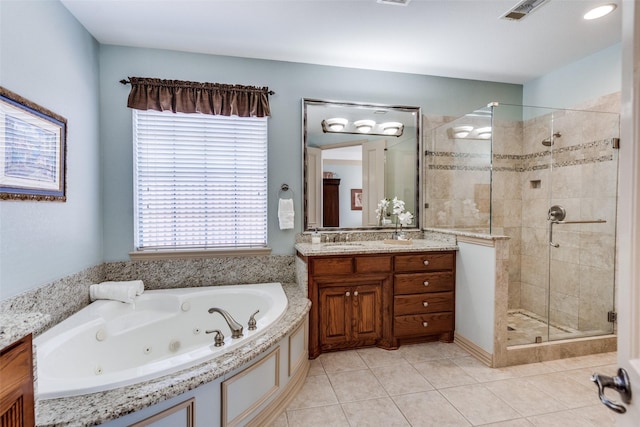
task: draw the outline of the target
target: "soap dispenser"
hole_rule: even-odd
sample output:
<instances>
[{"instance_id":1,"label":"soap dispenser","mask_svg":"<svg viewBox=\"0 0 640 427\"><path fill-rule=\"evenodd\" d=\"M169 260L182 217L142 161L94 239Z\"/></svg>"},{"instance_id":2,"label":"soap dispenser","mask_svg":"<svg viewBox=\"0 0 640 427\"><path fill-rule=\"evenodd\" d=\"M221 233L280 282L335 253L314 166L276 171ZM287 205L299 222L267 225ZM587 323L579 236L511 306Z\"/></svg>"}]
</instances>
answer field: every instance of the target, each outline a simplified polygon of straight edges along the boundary
<instances>
[{"instance_id":1,"label":"soap dispenser","mask_svg":"<svg viewBox=\"0 0 640 427\"><path fill-rule=\"evenodd\" d=\"M321 237L317 229L316 228L312 234L311 240L312 244L317 244L321 243Z\"/></svg>"}]
</instances>

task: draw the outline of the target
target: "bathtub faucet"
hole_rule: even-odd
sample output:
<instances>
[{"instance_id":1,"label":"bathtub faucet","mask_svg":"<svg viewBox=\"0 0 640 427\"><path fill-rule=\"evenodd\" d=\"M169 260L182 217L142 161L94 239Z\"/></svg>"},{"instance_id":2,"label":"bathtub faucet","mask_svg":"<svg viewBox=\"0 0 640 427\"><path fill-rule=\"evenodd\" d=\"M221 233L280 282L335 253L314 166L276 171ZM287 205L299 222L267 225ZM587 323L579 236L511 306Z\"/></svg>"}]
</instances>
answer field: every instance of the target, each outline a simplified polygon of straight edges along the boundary
<instances>
[{"instance_id":1,"label":"bathtub faucet","mask_svg":"<svg viewBox=\"0 0 640 427\"><path fill-rule=\"evenodd\" d=\"M209 313L213 313L216 312L222 315L225 320L230 328L232 333L232 338L239 338L243 336L243 326L236 321L227 311L219 308L213 307L208 310Z\"/></svg>"}]
</instances>

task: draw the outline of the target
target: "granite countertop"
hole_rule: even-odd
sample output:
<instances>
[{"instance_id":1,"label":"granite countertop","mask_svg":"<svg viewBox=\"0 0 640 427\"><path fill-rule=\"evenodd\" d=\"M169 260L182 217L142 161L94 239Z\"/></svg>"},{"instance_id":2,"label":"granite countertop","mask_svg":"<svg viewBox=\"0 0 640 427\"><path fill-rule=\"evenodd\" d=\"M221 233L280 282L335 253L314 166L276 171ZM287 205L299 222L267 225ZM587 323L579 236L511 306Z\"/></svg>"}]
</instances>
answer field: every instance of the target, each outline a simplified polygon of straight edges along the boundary
<instances>
[{"instance_id":1,"label":"granite countertop","mask_svg":"<svg viewBox=\"0 0 640 427\"><path fill-rule=\"evenodd\" d=\"M121 417L193 389L199 386L217 379L252 360L264 352L294 329L308 312L311 304L303 290L296 283L283 283L283 288L288 299L288 307L283 317L264 334L236 349L195 366L166 376L111 390L73 397L44 400L36 400L36 427L81 427L97 425Z\"/></svg>"},{"instance_id":2,"label":"granite countertop","mask_svg":"<svg viewBox=\"0 0 640 427\"><path fill-rule=\"evenodd\" d=\"M331 242L315 244L309 243L297 243L295 246L296 250L303 256L315 256L332 255L355 254L387 253L408 252L439 251L458 250L457 245L453 243L427 239L413 239L410 244L398 244L386 243L382 240L368 241L338 242Z\"/></svg>"},{"instance_id":3,"label":"granite countertop","mask_svg":"<svg viewBox=\"0 0 640 427\"><path fill-rule=\"evenodd\" d=\"M51 319L50 315L37 312L31 312L17 313L14 312L10 313L0 313L0 348L4 348L19 339L31 333L35 335L42 332L49 323Z\"/></svg>"}]
</instances>

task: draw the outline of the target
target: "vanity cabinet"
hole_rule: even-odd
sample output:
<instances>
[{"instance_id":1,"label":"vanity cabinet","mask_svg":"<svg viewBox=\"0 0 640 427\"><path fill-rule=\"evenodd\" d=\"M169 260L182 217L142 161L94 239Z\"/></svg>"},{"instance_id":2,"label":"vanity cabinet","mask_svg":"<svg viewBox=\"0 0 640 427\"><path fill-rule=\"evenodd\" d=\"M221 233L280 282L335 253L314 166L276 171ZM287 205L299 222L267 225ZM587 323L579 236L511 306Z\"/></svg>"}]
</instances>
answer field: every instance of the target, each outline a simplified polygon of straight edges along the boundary
<instances>
[{"instance_id":1,"label":"vanity cabinet","mask_svg":"<svg viewBox=\"0 0 640 427\"><path fill-rule=\"evenodd\" d=\"M32 338L30 334L0 350L0 427L27 427L35 425L34 404L34 387L32 345Z\"/></svg>"},{"instance_id":2,"label":"vanity cabinet","mask_svg":"<svg viewBox=\"0 0 640 427\"><path fill-rule=\"evenodd\" d=\"M429 253L406 255L397 255L395 259L394 282L394 338L399 341L416 341L428 336L439 335L441 341L452 341L454 328L455 282L455 260L453 251L443 253Z\"/></svg>"},{"instance_id":3,"label":"vanity cabinet","mask_svg":"<svg viewBox=\"0 0 640 427\"><path fill-rule=\"evenodd\" d=\"M403 343L433 340L452 341L454 328L455 276L455 251L432 251L430 252L341 255L300 256L307 264L309 299L313 302L310 313L309 354L313 359L323 352L370 346L392 349Z\"/></svg>"},{"instance_id":4,"label":"vanity cabinet","mask_svg":"<svg viewBox=\"0 0 640 427\"><path fill-rule=\"evenodd\" d=\"M309 276L309 297L312 302L310 314L309 348L311 358L317 357L321 352L377 345L383 347L391 347L391 317L392 285L391 281L392 260L389 256L371 255L312 257L308 260Z\"/></svg>"}]
</instances>

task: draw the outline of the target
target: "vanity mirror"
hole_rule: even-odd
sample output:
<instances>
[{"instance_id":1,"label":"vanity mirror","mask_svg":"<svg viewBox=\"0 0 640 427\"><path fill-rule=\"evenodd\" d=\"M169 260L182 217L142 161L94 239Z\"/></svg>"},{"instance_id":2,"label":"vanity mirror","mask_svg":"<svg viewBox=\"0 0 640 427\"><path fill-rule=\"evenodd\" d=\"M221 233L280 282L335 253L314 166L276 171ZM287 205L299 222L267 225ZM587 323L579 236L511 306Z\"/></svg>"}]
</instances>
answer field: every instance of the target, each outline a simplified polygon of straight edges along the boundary
<instances>
[{"instance_id":1,"label":"vanity mirror","mask_svg":"<svg viewBox=\"0 0 640 427\"><path fill-rule=\"evenodd\" d=\"M350 229L392 228L394 216L383 222L377 217L376 210L380 200L397 198L405 201L405 209L415 217L409 228L418 228L421 215L419 186L421 170L421 134L420 130L421 112L419 107L398 106L309 99L303 99L303 138L304 230L335 228Z\"/></svg>"}]
</instances>

